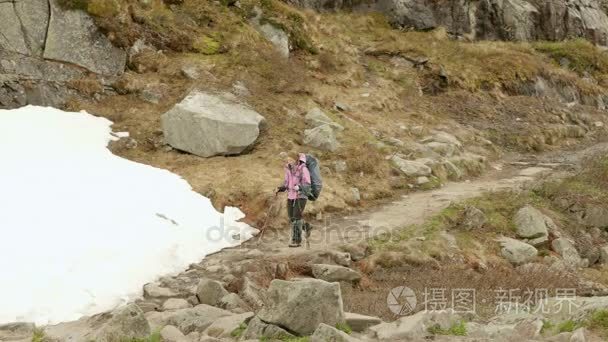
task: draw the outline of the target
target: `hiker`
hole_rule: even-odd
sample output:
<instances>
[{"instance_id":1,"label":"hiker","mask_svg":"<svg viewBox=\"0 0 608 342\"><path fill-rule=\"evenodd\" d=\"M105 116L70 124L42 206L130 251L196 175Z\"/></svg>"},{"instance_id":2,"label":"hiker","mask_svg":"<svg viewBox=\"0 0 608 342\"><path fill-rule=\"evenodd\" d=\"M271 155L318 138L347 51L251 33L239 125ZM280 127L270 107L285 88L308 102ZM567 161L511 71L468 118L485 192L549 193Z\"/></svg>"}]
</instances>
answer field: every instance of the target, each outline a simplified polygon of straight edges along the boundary
<instances>
[{"instance_id":1,"label":"hiker","mask_svg":"<svg viewBox=\"0 0 608 342\"><path fill-rule=\"evenodd\" d=\"M306 238L310 237L311 226L302 219L302 214L305 208L309 194L311 191L311 180L309 171L306 165L306 154L292 152L290 153L282 153L286 163L284 167L285 176L283 185L277 187L277 193L288 191L287 209L292 231L290 247L300 247L302 240L302 231L305 230Z\"/></svg>"}]
</instances>

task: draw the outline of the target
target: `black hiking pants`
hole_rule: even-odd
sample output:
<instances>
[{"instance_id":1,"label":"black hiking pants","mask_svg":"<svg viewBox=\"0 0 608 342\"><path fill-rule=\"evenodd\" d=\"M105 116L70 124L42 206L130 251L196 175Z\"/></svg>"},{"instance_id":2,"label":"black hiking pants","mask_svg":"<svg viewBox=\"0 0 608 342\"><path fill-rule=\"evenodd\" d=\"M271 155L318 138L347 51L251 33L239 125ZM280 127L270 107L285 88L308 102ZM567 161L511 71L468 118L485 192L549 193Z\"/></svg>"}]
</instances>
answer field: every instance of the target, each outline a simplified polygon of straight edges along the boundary
<instances>
[{"instance_id":1,"label":"black hiking pants","mask_svg":"<svg viewBox=\"0 0 608 342\"><path fill-rule=\"evenodd\" d=\"M291 238L293 243L301 243L301 238L302 230L304 226L304 222L302 219L302 215L306 205L307 199L298 198L294 200L288 199L287 206L288 216L291 224L292 230L292 236Z\"/></svg>"}]
</instances>

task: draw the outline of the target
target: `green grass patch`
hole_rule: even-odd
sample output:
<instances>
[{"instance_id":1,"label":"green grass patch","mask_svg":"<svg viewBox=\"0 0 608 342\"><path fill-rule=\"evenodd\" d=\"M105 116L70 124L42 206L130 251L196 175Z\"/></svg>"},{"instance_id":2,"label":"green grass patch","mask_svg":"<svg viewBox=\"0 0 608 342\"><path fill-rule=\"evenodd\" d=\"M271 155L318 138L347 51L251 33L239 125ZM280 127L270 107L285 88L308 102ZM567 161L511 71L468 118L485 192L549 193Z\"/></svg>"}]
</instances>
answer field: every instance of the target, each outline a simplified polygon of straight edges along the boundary
<instances>
[{"instance_id":1,"label":"green grass patch","mask_svg":"<svg viewBox=\"0 0 608 342\"><path fill-rule=\"evenodd\" d=\"M559 333L566 332L572 332L581 326L580 325L579 323L574 321L575 320L566 320L566 321L559 323L557 327Z\"/></svg>"},{"instance_id":2,"label":"green grass patch","mask_svg":"<svg viewBox=\"0 0 608 342\"><path fill-rule=\"evenodd\" d=\"M543 320L543 324L541 330L541 334L547 333L548 332L552 330L555 326L555 324L549 320Z\"/></svg>"},{"instance_id":3,"label":"green grass patch","mask_svg":"<svg viewBox=\"0 0 608 342\"><path fill-rule=\"evenodd\" d=\"M434 335L442 335L463 336L467 335L466 325L464 321L460 321L453 324L447 329L442 328L439 324L435 324L427 329L428 332Z\"/></svg>"},{"instance_id":4,"label":"green grass patch","mask_svg":"<svg viewBox=\"0 0 608 342\"><path fill-rule=\"evenodd\" d=\"M603 338L608 338L608 310L604 309L602 310L598 310L592 313L588 320L587 324L588 328L601 334Z\"/></svg>"},{"instance_id":5,"label":"green grass patch","mask_svg":"<svg viewBox=\"0 0 608 342\"><path fill-rule=\"evenodd\" d=\"M231 337L236 338L240 338L247 327L247 324L243 323L241 323L238 327L231 332Z\"/></svg>"},{"instance_id":6,"label":"green grass patch","mask_svg":"<svg viewBox=\"0 0 608 342\"><path fill-rule=\"evenodd\" d=\"M346 323L337 323L335 327L337 329L341 331L346 333L347 334L351 334L352 332L352 328Z\"/></svg>"},{"instance_id":7,"label":"green grass patch","mask_svg":"<svg viewBox=\"0 0 608 342\"><path fill-rule=\"evenodd\" d=\"M588 72L594 74L604 74L608 72L608 57L601 51L586 39L580 38L578 39L568 40L560 42L539 42L532 45L536 50L545 54L551 58L557 63L561 63L562 59L567 59L569 63L567 67L579 73Z\"/></svg>"}]
</instances>

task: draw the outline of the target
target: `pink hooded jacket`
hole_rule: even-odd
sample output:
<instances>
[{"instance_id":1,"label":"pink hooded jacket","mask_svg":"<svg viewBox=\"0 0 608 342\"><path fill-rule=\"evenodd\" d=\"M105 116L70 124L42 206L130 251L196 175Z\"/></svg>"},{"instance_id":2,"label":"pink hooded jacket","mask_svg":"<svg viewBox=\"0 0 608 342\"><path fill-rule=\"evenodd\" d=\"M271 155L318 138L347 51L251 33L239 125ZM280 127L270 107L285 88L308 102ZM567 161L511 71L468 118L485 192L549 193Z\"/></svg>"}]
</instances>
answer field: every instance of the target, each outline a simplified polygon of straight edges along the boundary
<instances>
[{"instance_id":1,"label":"pink hooded jacket","mask_svg":"<svg viewBox=\"0 0 608 342\"><path fill-rule=\"evenodd\" d=\"M284 186L287 188L288 194L288 199L292 200L299 198L307 198L306 194L299 191L302 187L310 187L311 182L309 170L306 166L306 155L300 152L299 157L299 161L295 167L290 164L286 164L284 168L285 174Z\"/></svg>"}]
</instances>

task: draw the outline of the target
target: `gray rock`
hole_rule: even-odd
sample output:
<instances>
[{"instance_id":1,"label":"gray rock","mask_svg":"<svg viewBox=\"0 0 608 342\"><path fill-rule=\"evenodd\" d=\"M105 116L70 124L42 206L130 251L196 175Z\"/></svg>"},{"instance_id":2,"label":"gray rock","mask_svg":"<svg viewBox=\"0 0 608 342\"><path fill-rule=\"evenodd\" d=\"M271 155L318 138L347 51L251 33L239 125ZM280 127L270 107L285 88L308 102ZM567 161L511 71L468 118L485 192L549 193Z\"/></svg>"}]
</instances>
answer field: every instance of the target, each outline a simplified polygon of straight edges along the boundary
<instances>
[{"instance_id":1,"label":"gray rock","mask_svg":"<svg viewBox=\"0 0 608 342\"><path fill-rule=\"evenodd\" d=\"M198 79L200 77L200 73L197 67L193 65L185 65L180 70L182 75L189 79L194 80Z\"/></svg>"},{"instance_id":2,"label":"gray rock","mask_svg":"<svg viewBox=\"0 0 608 342\"><path fill-rule=\"evenodd\" d=\"M271 43L273 44L281 56L288 58L290 53L289 44L289 36L281 29L269 23L267 23L260 25L255 25L256 29Z\"/></svg>"},{"instance_id":3,"label":"gray rock","mask_svg":"<svg viewBox=\"0 0 608 342\"><path fill-rule=\"evenodd\" d=\"M167 325L172 325L176 327L185 334L188 334L195 331L201 332L210 326L213 322L222 317L234 315L232 314L234 313L224 310L204 304L201 304L191 308L172 311L160 312L150 312L145 315L153 330L159 329Z\"/></svg>"},{"instance_id":4,"label":"gray rock","mask_svg":"<svg viewBox=\"0 0 608 342\"><path fill-rule=\"evenodd\" d=\"M311 129L305 129L304 134L303 144L322 150L334 152L339 148L339 144L336 138L334 131L330 125L325 124Z\"/></svg>"},{"instance_id":5,"label":"gray rock","mask_svg":"<svg viewBox=\"0 0 608 342\"><path fill-rule=\"evenodd\" d=\"M259 318L265 322L278 325L298 334L305 335L312 334L320 323L325 323L331 326L344 322L344 316L342 298L339 283L330 283L316 279L303 279L295 281L286 281L274 279L271 283L268 291L269 295L269 303L258 314Z\"/></svg>"},{"instance_id":6,"label":"gray rock","mask_svg":"<svg viewBox=\"0 0 608 342\"><path fill-rule=\"evenodd\" d=\"M184 309L192 307L192 306L187 300L180 298L168 298L163 304L162 309L163 311L174 310Z\"/></svg>"},{"instance_id":7,"label":"gray rock","mask_svg":"<svg viewBox=\"0 0 608 342\"><path fill-rule=\"evenodd\" d=\"M567 239L562 237L563 238L558 238L552 241L551 245L554 251L560 255L563 259L567 266L575 268L583 266L580 256L573 243Z\"/></svg>"},{"instance_id":8,"label":"gray rock","mask_svg":"<svg viewBox=\"0 0 608 342\"><path fill-rule=\"evenodd\" d=\"M163 298L174 297L178 296L178 293L177 293L171 289L163 287L155 283L151 283L144 285L144 297L149 298Z\"/></svg>"},{"instance_id":9,"label":"gray rock","mask_svg":"<svg viewBox=\"0 0 608 342\"><path fill-rule=\"evenodd\" d=\"M233 155L243 153L252 147L265 123L265 119L258 113L225 94L221 96L203 92L193 91L183 100L161 116L161 122L166 141L174 148L203 157L208 157L216 155Z\"/></svg>"},{"instance_id":10,"label":"gray rock","mask_svg":"<svg viewBox=\"0 0 608 342\"><path fill-rule=\"evenodd\" d=\"M358 261L363 259L368 255L369 249L369 245L365 242L362 242L354 244L356 243L341 246L340 249L349 254L352 261Z\"/></svg>"},{"instance_id":11,"label":"gray rock","mask_svg":"<svg viewBox=\"0 0 608 342\"><path fill-rule=\"evenodd\" d=\"M179 329L174 326L170 325L167 325L160 330L160 335L163 341L166 342L189 342L189 340Z\"/></svg>"},{"instance_id":12,"label":"gray rock","mask_svg":"<svg viewBox=\"0 0 608 342\"><path fill-rule=\"evenodd\" d=\"M214 306L218 305L221 299L230 293L223 287L223 285L218 281L206 278L204 278L199 281L199 283L197 287L196 294L201 304L206 304Z\"/></svg>"},{"instance_id":13,"label":"gray rock","mask_svg":"<svg viewBox=\"0 0 608 342\"><path fill-rule=\"evenodd\" d=\"M583 218L583 222L587 225L595 227L603 228L608 227L608 210L600 206L590 206L585 209Z\"/></svg>"},{"instance_id":14,"label":"gray rock","mask_svg":"<svg viewBox=\"0 0 608 342\"><path fill-rule=\"evenodd\" d=\"M511 238L504 237L499 240L501 247L501 255L514 265L521 265L526 263L534 259L538 254L537 249L533 246L528 244Z\"/></svg>"},{"instance_id":15,"label":"gray rock","mask_svg":"<svg viewBox=\"0 0 608 342\"><path fill-rule=\"evenodd\" d=\"M51 326L46 326L44 332L49 341L88 341L111 342L123 339L143 339L149 336L152 330L142 310L136 304L131 304L117 309L112 312L108 312L89 317L83 317L77 321L67 322Z\"/></svg>"},{"instance_id":16,"label":"gray rock","mask_svg":"<svg viewBox=\"0 0 608 342\"><path fill-rule=\"evenodd\" d=\"M530 239L535 239L542 238L545 242L548 238L547 217L536 209L530 206L525 206L516 213L514 217L514 222L516 226L517 233L519 237Z\"/></svg>"},{"instance_id":17,"label":"gray rock","mask_svg":"<svg viewBox=\"0 0 608 342\"><path fill-rule=\"evenodd\" d=\"M249 278L250 277L245 276L243 280L243 284L242 288L240 292L241 297L253 308L257 310L261 308L265 305L267 299L267 295L266 290L262 288Z\"/></svg>"},{"instance_id":18,"label":"gray rock","mask_svg":"<svg viewBox=\"0 0 608 342\"><path fill-rule=\"evenodd\" d=\"M140 339L145 338L150 335L151 331L150 326L144 315L143 311L136 304L132 304L125 307L118 309L110 314L110 318L105 321L101 327L89 336L91 338L86 340L93 340L103 342L111 342L117 339ZM96 326L99 322L107 318L102 315L94 318L95 322L91 322L91 326Z\"/></svg>"},{"instance_id":19,"label":"gray rock","mask_svg":"<svg viewBox=\"0 0 608 342\"><path fill-rule=\"evenodd\" d=\"M310 339L311 342L329 342L327 341L336 342L350 342L361 341L358 339L354 338L343 332L333 327L323 323L321 323L316 329Z\"/></svg>"},{"instance_id":20,"label":"gray rock","mask_svg":"<svg viewBox=\"0 0 608 342\"><path fill-rule=\"evenodd\" d=\"M432 141L425 144L428 147L433 151L440 155L447 157L450 157L457 153L458 149L456 145L445 143Z\"/></svg>"},{"instance_id":21,"label":"gray rock","mask_svg":"<svg viewBox=\"0 0 608 342\"><path fill-rule=\"evenodd\" d=\"M460 316L450 311L421 311L413 315L402 317L395 321L390 323L382 323L369 328L377 339L389 341L403 341L423 339L432 335L427 329L437 325L443 329L448 329L454 324L461 320Z\"/></svg>"},{"instance_id":22,"label":"gray rock","mask_svg":"<svg viewBox=\"0 0 608 342\"><path fill-rule=\"evenodd\" d=\"M345 319L346 323L353 331L358 332L363 332L368 328L382 323L381 319L377 317L363 315L355 313L345 312Z\"/></svg>"},{"instance_id":23,"label":"gray rock","mask_svg":"<svg viewBox=\"0 0 608 342\"><path fill-rule=\"evenodd\" d=\"M429 167L423 163L416 161L412 161L403 159L397 156L392 156L391 160L400 171L409 177L430 176L432 171L430 167Z\"/></svg>"},{"instance_id":24,"label":"gray rock","mask_svg":"<svg viewBox=\"0 0 608 342\"><path fill-rule=\"evenodd\" d=\"M561 40L571 37L582 37L605 46L608 39L608 18L598 1L592 0L551 1L513 0L498 1L494 0L485 0L477 2L462 2L458 0L449 0L442 6L437 6L433 0L395 0L354 3L346 1L318 0L290 0L293 4L318 9L340 9L347 8L367 11L371 10L384 13L394 25L413 28L419 30L428 30L444 26L448 32L459 35L465 35L471 38L494 40Z\"/></svg>"},{"instance_id":25,"label":"gray rock","mask_svg":"<svg viewBox=\"0 0 608 342\"><path fill-rule=\"evenodd\" d=\"M220 318L211 324L211 325L202 333L212 337L223 338L229 338L232 332L238 328L242 324L247 322L254 316L254 312L247 312L245 313L239 314Z\"/></svg>"},{"instance_id":26,"label":"gray rock","mask_svg":"<svg viewBox=\"0 0 608 342\"><path fill-rule=\"evenodd\" d=\"M324 125L330 125L334 129L340 131L344 130L343 126L336 123L330 118L319 108L315 107L308 111L305 117L305 120L312 128Z\"/></svg>"},{"instance_id":27,"label":"gray rock","mask_svg":"<svg viewBox=\"0 0 608 342\"><path fill-rule=\"evenodd\" d=\"M251 95L251 94L249 90L243 81L237 81L233 84L232 88L232 92L236 95L240 97L246 97Z\"/></svg>"},{"instance_id":28,"label":"gray rock","mask_svg":"<svg viewBox=\"0 0 608 342\"><path fill-rule=\"evenodd\" d=\"M463 215L462 226L465 230L476 230L481 229L487 220L486 216L482 211L477 208L472 206L468 206L465 210Z\"/></svg>"},{"instance_id":29,"label":"gray rock","mask_svg":"<svg viewBox=\"0 0 608 342\"><path fill-rule=\"evenodd\" d=\"M361 196L358 188L354 187L352 187L351 190L351 194L352 202L356 203L360 201L361 200Z\"/></svg>"},{"instance_id":30,"label":"gray rock","mask_svg":"<svg viewBox=\"0 0 608 342\"><path fill-rule=\"evenodd\" d=\"M278 326L271 324L266 323L262 321L259 317L256 316L251 319L241 337L242 340L263 338L268 339L274 339L283 340L289 338L294 338L295 336L284 329Z\"/></svg>"},{"instance_id":31,"label":"gray rock","mask_svg":"<svg viewBox=\"0 0 608 342\"><path fill-rule=\"evenodd\" d=\"M358 282L361 278L361 274L349 268L341 266L324 264L313 264L312 267L312 272L315 278L327 281L328 282L338 282L342 281L349 282Z\"/></svg>"},{"instance_id":32,"label":"gray rock","mask_svg":"<svg viewBox=\"0 0 608 342\"><path fill-rule=\"evenodd\" d=\"M600 252L600 257L599 262L602 264L608 264L608 245L605 245L599 248Z\"/></svg>"},{"instance_id":33,"label":"gray rock","mask_svg":"<svg viewBox=\"0 0 608 342\"><path fill-rule=\"evenodd\" d=\"M100 33L92 18L83 11L67 11L62 9L56 0L50 0L51 13L44 50L44 58L76 64L96 73L104 75L119 75L124 71L126 63L126 52L121 49L114 47L107 37Z\"/></svg>"},{"instance_id":34,"label":"gray rock","mask_svg":"<svg viewBox=\"0 0 608 342\"><path fill-rule=\"evenodd\" d=\"M241 313L245 312L245 310L249 308L249 305L235 293L229 293L220 299L217 305L220 308L234 312Z\"/></svg>"},{"instance_id":35,"label":"gray rock","mask_svg":"<svg viewBox=\"0 0 608 342\"><path fill-rule=\"evenodd\" d=\"M422 185L426 184L430 182L430 179L428 177L424 176L420 176L416 178L416 184L418 185Z\"/></svg>"},{"instance_id":36,"label":"gray rock","mask_svg":"<svg viewBox=\"0 0 608 342\"><path fill-rule=\"evenodd\" d=\"M333 163L334 167L334 170L338 173L342 173L347 171L347 163L343 160L338 160Z\"/></svg>"},{"instance_id":37,"label":"gray rock","mask_svg":"<svg viewBox=\"0 0 608 342\"><path fill-rule=\"evenodd\" d=\"M462 143L454 136L448 133L440 131L436 131L433 135L425 138L420 141L423 143L427 143L427 145L432 142L437 143L452 145L456 148L460 148L462 147Z\"/></svg>"},{"instance_id":38,"label":"gray rock","mask_svg":"<svg viewBox=\"0 0 608 342\"><path fill-rule=\"evenodd\" d=\"M27 43L26 43L20 20L15 10L13 2L4 2L0 4L0 32L3 32L0 36L0 48L26 55L30 55L30 51Z\"/></svg>"}]
</instances>

